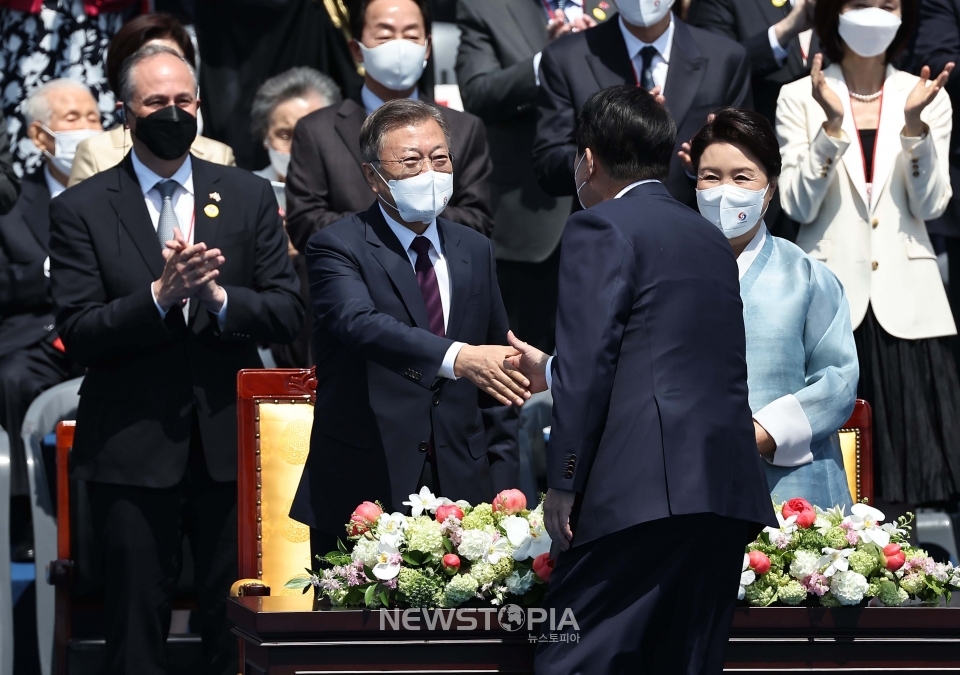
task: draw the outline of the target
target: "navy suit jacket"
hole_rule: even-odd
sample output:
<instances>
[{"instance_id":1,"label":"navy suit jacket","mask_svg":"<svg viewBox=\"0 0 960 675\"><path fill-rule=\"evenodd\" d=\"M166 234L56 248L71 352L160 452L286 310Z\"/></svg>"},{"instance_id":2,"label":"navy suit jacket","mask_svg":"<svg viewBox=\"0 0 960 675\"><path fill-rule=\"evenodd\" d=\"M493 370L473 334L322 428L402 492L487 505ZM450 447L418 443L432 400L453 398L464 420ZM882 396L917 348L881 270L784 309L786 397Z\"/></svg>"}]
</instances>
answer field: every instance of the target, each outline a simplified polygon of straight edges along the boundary
<instances>
[{"instance_id":1,"label":"navy suit jacket","mask_svg":"<svg viewBox=\"0 0 960 675\"><path fill-rule=\"evenodd\" d=\"M722 233L697 213L675 201L660 182L640 185L619 199L610 200L570 216L562 239L556 358L553 363L553 419L547 471L548 486L582 493L573 538L578 545L644 522L681 514L712 513L755 523L776 524L749 408L743 315L735 256Z\"/></svg>"},{"instance_id":2,"label":"navy suit jacket","mask_svg":"<svg viewBox=\"0 0 960 675\"><path fill-rule=\"evenodd\" d=\"M369 210L347 217L312 235L306 248L314 326L313 344L316 361L317 395L310 453L290 516L328 533L340 534L352 511L363 500L380 500L389 511L409 510L401 505L417 488L431 435L434 441L441 491L449 499L490 502L497 492L519 484L518 409L497 405L467 379L451 380L436 377L449 346L455 341L471 344L506 344L508 322L497 283L492 245L484 235L440 217L437 221L451 280L450 309L445 338L430 333L427 312L413 267L375 202Z\"/></svg>"}]
</instances>

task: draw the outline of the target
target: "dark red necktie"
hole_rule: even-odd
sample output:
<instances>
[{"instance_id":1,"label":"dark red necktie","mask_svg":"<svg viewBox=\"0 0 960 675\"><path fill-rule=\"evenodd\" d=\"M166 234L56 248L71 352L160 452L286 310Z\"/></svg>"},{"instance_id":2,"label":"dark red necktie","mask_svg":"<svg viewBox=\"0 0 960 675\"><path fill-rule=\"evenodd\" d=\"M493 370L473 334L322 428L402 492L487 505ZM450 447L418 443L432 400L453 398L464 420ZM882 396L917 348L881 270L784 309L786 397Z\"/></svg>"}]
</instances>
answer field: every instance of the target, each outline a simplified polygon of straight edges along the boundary
<instances>
[{"instance_id":1,"label":"dark red necktie","mask_svg":"<svg viewBox=\"0 0 960 675\"><path fill-rule=\"evenodd\" d=\"M440 337L445 337L445 331L443 309L439 287L434 267L429 256L431 244L428 238L421 236L416 236L410 247L417 255L415 266L416 275L427 312L431 332Z\"/></svg>"}]
</instances>

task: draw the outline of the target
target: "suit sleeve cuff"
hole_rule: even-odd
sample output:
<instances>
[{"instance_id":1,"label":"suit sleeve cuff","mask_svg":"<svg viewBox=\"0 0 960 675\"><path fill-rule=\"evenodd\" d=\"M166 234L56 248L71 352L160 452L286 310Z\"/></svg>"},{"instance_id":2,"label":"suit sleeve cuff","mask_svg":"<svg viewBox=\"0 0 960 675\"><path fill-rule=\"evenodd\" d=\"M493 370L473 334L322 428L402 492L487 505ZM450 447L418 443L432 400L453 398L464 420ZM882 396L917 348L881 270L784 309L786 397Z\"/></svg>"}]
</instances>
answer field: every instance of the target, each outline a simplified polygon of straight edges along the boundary
<instances>
[{"instance_id":1,"label":"suit sleeve cuff","mask_svg":"<svg viewBox=\"0 0 960 675\"><path fill-rule=\"evenodd\" d=\"M539 68L542 56L542 52L539 52L534 55L533 60L533 66L535 78L536 86L540 87Z\"/></svg>"},{"instance_id":2,"label":"suit sleeve cuff","mask_svg":"<svg viewBox=\"0 0 960 675\"><path fill-rule=\"evenodd\" d=\"M768 38L771 50L773 55L776 60L778 65L782 67L788 56L787 50L782 47L776 37L775 26L772 25L768 30Z\"/></svg>"},{"instance_id":3,"label":"suit sleeve cuff","mask_svg":"<svg viewBox=\"0 0 960 675\"><path fill-rule=\"evenodd\" d=\"M152 283L150 285L150 291L154 304L160 315L161 320L165 319L166 313L161 307L158 302Z\"/></svg>"},{"instance_id":4,"label":"suit sleeve cuff","mask_svg":"<svg viewBox=\"0 0 960 675\"><path fill-rule=\"evenodd\" d=\"M224 293L224 300L221 308L217 314L217 318L218 326L221 332L224 330L225 323L227 314L228 296L226 289L223 289Z\"/></svg>"},{"instance_id":5,"label":"suit sleeve cuff","mask_svg":"<svg viewBox=\"0 0 960 675\"><path fill-rule=\"evenodd\" d=\"M454 380L458 379L454 373L454 366L459 353L466 344L461 342L453 342L446 352L437 375L438 378L444 378Z\"/></svg>"},{"instance_id":6,"label":"suit sleeve cuff","mask_svg":"<svg viewBox=\"0 0 960 675\"><path fill-rule=\"evenodd\" d=\"M767 459L772 465L787 467L799 466L813 462L813 457L810 445L812 438L812 428L797 397L791 394L775 400L763 408L754 415L755 421L762 426L778 445L772 459Z\"/></svg>"},{"instance_id":7,"label":"suit sleeve cuff","mask_svg":"<svg viewBox=\"0 0 960 675\"><path fill-rule=\"evenodd\" d=\"M552 368L555 357L556 356L552 356L548 358L545 371L545 377L548 390L552 389L552 383L553 378L552 373Z\"/></svg>"}]
</instances>

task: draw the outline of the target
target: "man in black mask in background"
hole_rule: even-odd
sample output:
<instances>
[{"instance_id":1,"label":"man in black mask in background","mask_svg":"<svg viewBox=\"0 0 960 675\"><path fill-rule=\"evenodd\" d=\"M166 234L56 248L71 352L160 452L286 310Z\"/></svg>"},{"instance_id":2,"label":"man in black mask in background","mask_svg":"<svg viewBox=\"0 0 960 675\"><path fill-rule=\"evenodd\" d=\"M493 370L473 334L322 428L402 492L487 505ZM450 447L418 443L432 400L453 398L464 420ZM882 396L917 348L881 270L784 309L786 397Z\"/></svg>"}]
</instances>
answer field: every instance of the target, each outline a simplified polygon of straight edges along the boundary
<instances>
[{"instance_id":1,"label":"man in black mask in background","mask_svg":"<svg viewBox=\"0 0 960 675\"><path fill-rule=\"evenodd\" d=\"M56 326L69 356L88 370L81 392L72 462L72 477L86 481L105 582L106 674L160 675L167 672L165 645L180 565L182 532L189 536L195 567L195 592L199 604L204 662L196 671L214 675L237 673L236 639L231 636L225 612L226 598L236 575L236 376L239 369L262 367L256 344L291 342L301 324L305 312L270 184L245 171L201 161L187 152L196 135L197 88L193 69L175 50L147 45L124 64L120 89L134 146L122 163L69 189L51 203L51 287L56 309Z\"/></svg>"}]
</instances>

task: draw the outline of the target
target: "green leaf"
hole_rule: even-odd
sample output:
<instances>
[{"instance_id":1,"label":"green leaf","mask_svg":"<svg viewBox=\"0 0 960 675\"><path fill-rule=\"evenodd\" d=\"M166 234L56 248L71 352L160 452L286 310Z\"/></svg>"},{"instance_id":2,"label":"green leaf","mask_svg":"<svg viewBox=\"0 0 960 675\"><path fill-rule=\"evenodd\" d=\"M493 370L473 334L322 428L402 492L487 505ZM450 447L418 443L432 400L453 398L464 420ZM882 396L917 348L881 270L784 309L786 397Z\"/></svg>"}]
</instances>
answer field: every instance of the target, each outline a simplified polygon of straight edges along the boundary
<instances>
[{"instance_id":1,"label":"green leaf","mask_svg":"<svg viewBox=\"0 0 960 675\"><path fill-rule=\"evenodd\" d=\"M454 548L452 542L449 538L445 536L442 540L444 548L448 553L454 553Z\"/></svg>"},{"instance_id":2,"label":"green leaf","mask_svg":"<svg viewBox=\"0 0 960 675\"><path fill-rule=\"evenodd\" d=\"M290 589L303 589L312 586L312 577L300 575L293 578L284 584L284 587Z\"/></svg>"},{"instance_id":3,"label":"green leaf","mask_svg":"<svg viewBox=\"0 0 960 675\"><path fill-rule=\"evenodd\" d=\"M338 550L342 553L348 553L348 550L342 540L338 538L337 544L338 546Z\"/></svg>"},{"instance_id":4,"label":"green leaf","mask_svg":"<svg viewBox=\"0 0 960 675\"><path fill-rule=\"evenodd\" d=\"M375 600L376 585L372 584L366 588L364 595L364 604L368 607L373 607Z\"/></svg>"},{"instance_id":5,"label":"green leaf","mask_svg":"<svg viewBox=\"0 0 960 675\"><path fill-rule=\"evenodd\" d=\"M419 566L423 564L425 555L421 552L415 551L409 551L402 553L402 560L412 566Z\"/></svg>"},{"instance_id":6,"label":"green leaf","mask_svg":"<svg viewBox=\"0 0 960 675\"><path fill-rule=\"evenodd\" d=\"M379 597L383 606L385 607L389 607L389 598L388 594L387 589L381 586L379 593Z\"/></svg>"}]
</instances>

